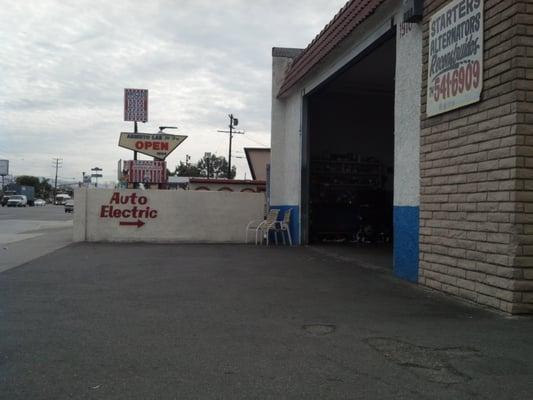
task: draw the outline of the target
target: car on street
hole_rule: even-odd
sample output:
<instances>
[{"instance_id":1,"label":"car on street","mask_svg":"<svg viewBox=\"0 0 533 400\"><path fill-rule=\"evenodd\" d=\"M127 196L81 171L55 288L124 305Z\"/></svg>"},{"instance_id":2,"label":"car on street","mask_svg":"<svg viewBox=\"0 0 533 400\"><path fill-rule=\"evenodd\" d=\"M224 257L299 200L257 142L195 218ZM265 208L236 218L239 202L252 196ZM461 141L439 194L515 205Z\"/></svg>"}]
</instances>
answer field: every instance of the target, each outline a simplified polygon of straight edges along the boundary
<instances>
[{"instance_id":1,"label":"car on street","mask_svg":"<svg viewBox=\"0 0 533 400\"><path fill-rule=\"evenodd\" d=\"M64 209L65 213L72 213L74 210L74 200L70 199L68 201L67 199L64 205Z\"/></svg>"},{"instance_id":2,"label":"car on street","mask_svg":"<svg viewBox=\"0 0 533 400\"><path fill-rule=\"evenodd\" d=\"M47 205L46 204L46 201L42 199L36 199L34 202L34 206L38 207L43 206Z\"/></svg>"},{"instance_id":3,"label":"car on street","mask_svg":"<svg viewBox=\"0 0 533 400\"><path fill-rule=\"evenodd\" d=\"M65 202L71 198L72 197L67 194L59 194L55 196L54 204L57 205L65 205Z\"/></svg>"},{"instance_id":4,"label":"car on street","mask_svg":"<svg viewBox=\"0 0 533 400\"><path fill-rule=\"evenodd\" d=\"M7 206L10 207L26 207L28 202L26 196L24 195L12 195L7 202Z\"/></svg>"}]
</instances>

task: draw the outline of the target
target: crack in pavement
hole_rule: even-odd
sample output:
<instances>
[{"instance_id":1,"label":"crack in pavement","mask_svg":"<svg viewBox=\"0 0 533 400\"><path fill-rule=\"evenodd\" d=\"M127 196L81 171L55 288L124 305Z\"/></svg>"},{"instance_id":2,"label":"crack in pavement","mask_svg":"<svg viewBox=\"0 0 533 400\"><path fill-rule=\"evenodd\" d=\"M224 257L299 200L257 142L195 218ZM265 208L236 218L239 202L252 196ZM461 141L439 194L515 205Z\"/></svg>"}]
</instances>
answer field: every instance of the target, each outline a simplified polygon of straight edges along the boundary
<instances>
[{"instance_id":1,"label":"crack in pavement","mask_svg":"<svg viewBox=\"0 0 533 400\"><path fill-rule=\"evenodd\" d=\"M480 356L479 350L471 347L461 347L435 348L417 345L392 338L382 337L366 338L363 341L372 348L382 354L386 359L406 368L411 372L420 377L429 381L444 384L454 384L466 382L472 379L470 376L460 371L450 363L454 360Z\"/></svg>"}]
</instances>

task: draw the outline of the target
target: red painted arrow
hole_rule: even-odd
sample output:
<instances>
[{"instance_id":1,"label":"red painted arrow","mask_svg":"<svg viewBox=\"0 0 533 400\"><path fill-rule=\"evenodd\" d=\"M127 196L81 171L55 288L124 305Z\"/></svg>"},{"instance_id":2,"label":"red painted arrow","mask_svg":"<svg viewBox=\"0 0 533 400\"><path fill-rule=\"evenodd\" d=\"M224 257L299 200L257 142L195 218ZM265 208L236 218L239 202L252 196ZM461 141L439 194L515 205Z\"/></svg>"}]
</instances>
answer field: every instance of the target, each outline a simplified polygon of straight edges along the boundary
<instances>
[{"instance_id":1,"label":"red painted arrow","mask_svg":"<svg viewBox=\"0 0 533 400\"><path fill-rule=\"evenodd\" d=\"M120 221L119 224L125 226L137 226L137 228L139 228L144 225L145 225L145 222L144 222L139 219L138 220L133 222L125 221Z\"/></svg>"}]
</instances>

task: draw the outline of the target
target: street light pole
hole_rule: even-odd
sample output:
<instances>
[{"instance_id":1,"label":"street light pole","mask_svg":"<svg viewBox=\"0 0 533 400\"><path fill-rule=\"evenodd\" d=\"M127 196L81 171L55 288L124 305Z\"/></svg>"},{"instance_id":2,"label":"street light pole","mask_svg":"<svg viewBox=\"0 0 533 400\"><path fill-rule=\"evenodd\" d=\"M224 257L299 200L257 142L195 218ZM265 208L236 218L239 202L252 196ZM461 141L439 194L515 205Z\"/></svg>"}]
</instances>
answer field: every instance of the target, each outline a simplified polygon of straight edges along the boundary
<instances>
[{"instance_id":1,"label":"street light pole","mask_svg":"<svg viewBox=\"0 0 533 400\"><path fill-rule=\"evenodd\" d=\"M229 146L228 163L228 167L227 178L231 180L231 161L232 145L233 131L233 127L234 119L233 114L228 115L230 119L229 130Z\"/></svg>"}]
</instances>

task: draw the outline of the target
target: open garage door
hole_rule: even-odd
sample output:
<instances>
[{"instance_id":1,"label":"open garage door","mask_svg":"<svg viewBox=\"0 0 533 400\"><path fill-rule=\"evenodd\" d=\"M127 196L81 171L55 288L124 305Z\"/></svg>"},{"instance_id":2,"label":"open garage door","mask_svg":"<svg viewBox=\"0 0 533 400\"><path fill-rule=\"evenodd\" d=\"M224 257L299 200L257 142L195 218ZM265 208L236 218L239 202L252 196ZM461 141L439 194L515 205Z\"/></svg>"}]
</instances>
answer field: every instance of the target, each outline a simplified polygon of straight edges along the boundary
<instances>
[{"instance_id":1,"label":"open garage door","mask_svg":"<svg viewBox=\"0 0 533 400\"><path fill-rule=\"evenodd\" d=\"M393 226L394 130L394 105L396 45L396 36L392 32L383 38L364 54L315 91L306 96L305 117L307 121L304 143L304 163L307 167L304 173L302 220L304 240L311 244L343 244L360 247L365 246L379 246L391 249Z\"/></svg>"}]
</instances>

